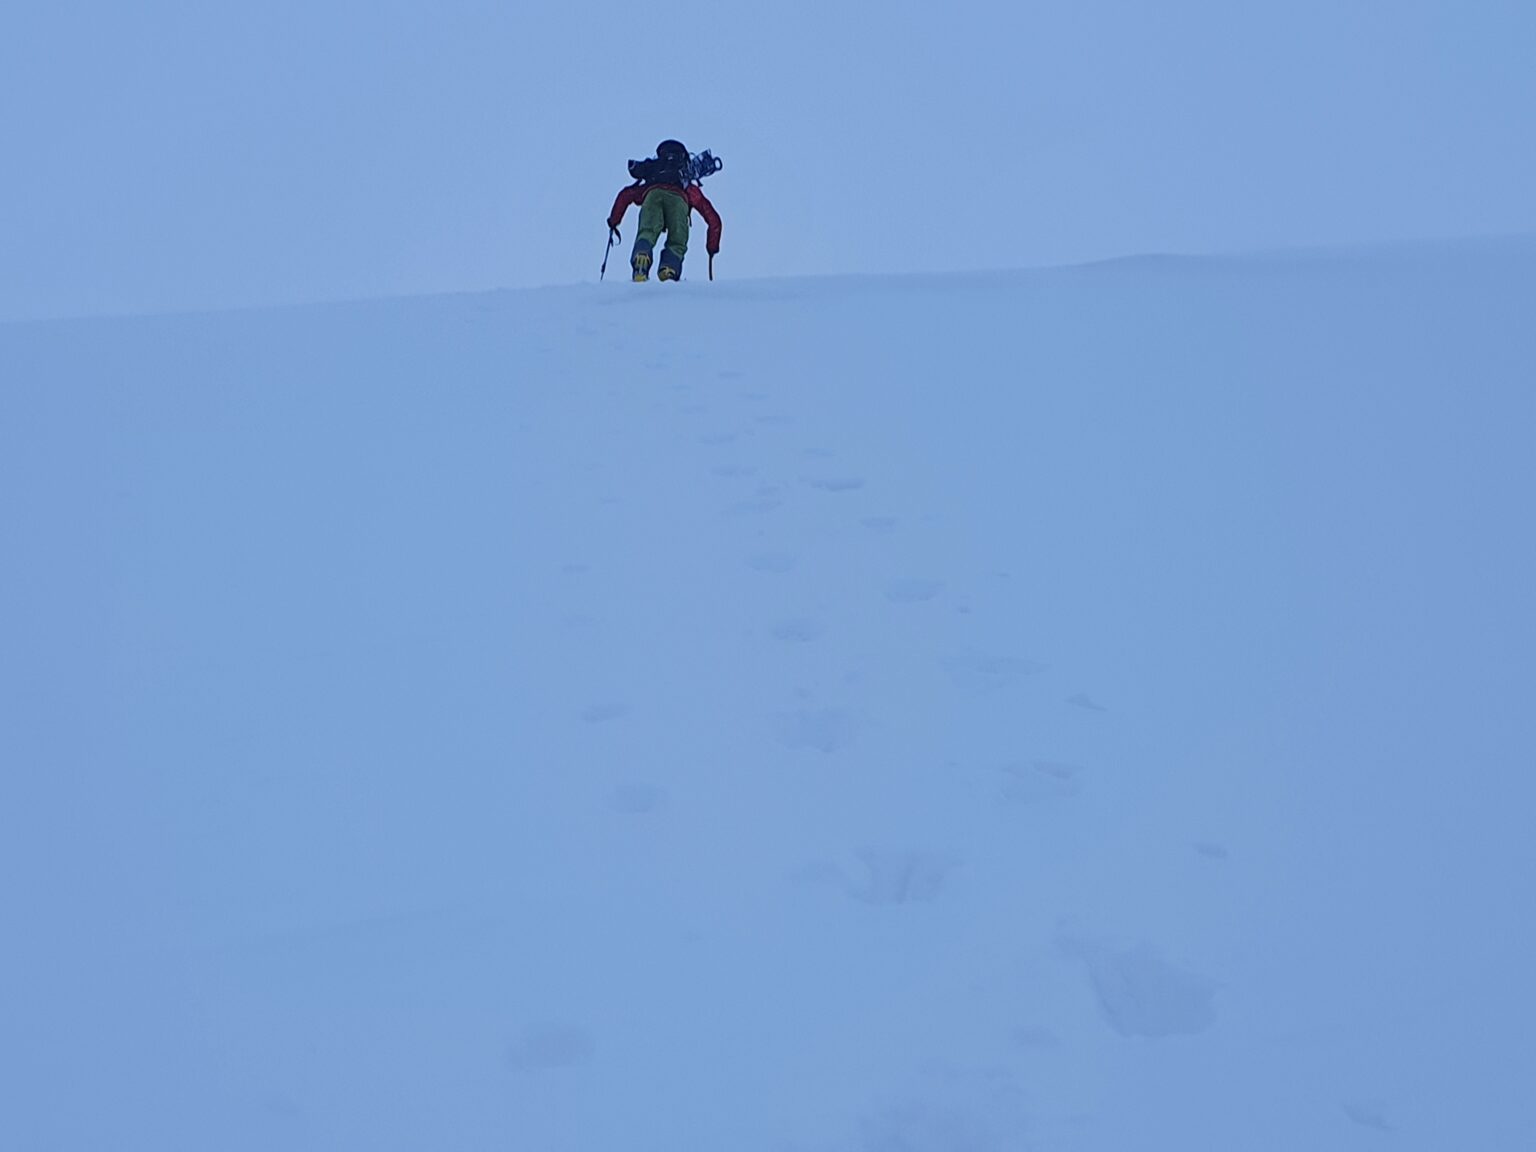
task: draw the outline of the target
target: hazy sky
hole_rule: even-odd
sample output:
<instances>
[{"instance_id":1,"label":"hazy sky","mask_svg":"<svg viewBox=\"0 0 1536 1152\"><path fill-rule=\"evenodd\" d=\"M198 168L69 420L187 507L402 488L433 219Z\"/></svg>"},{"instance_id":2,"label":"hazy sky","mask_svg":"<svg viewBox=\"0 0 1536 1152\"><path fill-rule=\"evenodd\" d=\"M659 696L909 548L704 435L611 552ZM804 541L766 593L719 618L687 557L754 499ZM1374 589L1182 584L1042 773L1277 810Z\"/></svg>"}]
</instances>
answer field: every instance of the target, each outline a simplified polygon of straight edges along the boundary
<instances>
[{"instance_id":1,"label":"hazy sky","mask_svg":"<svg viewBox=\"0 0 1536 1152\"><path fill-rule=\"evenodd\" d=\"M1006 267L1122 254L1536 231L1536 5L1529 0L952 0L924 3L579 0L541 5L480 0L10 0L0 23L0 318L205 307L592 280L606 239L602 219L626 176L624 163L669 135L717 151L727 168L706 185L726 221L721 276Z\"/></svg>"}]
</instances>

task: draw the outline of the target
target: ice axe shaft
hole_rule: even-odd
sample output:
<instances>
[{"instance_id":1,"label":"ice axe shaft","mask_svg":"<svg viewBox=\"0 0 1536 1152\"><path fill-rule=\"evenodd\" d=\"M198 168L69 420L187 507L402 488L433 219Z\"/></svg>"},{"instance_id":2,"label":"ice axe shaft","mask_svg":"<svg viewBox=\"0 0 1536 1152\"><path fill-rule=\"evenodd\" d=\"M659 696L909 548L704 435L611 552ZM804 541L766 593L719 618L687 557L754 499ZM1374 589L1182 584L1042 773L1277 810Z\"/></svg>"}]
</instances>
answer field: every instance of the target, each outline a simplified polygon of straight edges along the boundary
<instances>
[{"instance_id":1,"label":"ice axe shaft","mask_svg":"<svg viewBox=\"0 0 1536 1152\"><path fill-rule=\"evenodd\" d=\"M618 230L610 227L607 245L600 272L600 282L604 279L609 256L616 239L621 239L621 235Z\"/></svg>"}]
</instances>

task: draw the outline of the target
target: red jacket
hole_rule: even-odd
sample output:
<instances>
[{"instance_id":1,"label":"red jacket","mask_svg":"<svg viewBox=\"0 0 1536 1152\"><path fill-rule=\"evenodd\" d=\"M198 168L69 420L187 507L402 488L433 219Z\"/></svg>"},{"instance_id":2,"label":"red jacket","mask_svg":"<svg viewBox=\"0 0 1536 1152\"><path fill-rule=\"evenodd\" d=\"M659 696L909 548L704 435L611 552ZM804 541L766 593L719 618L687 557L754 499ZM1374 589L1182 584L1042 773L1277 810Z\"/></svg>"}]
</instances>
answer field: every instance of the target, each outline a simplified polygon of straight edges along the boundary
<instances>
[{"instance_id":1,"label":"red jacket","mask_svg":"<svg viewBox=\"0 0 1536 1152\"><path fill-rule=\"evenodd\" d=\"M700 187L696 184L683 188L673 184L637 185L627 186L618 194L608 220L609 227L614 229L618 227L629 206L641 204L651 191L664 190L683 196L691 210L697 210L703 217L708 226L706 250L711 256L719 252L722 225L720 217Z\"/></svg>"}]
</instances>

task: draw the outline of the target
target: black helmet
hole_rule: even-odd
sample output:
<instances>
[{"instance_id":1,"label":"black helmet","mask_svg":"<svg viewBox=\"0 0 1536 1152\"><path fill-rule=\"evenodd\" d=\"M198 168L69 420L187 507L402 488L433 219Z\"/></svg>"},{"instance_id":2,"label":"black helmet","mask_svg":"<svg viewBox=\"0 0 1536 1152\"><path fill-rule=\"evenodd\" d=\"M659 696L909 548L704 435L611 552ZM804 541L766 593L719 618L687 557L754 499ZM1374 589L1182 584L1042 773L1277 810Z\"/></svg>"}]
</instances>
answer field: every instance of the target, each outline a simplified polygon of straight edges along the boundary
<instances>
[{"instance_id":1,"label":"black helmet","mask_svg":"<svg viewBox=\"0 0 1536 1152\"><path fill-rule=\"evenodd\" d=\"M683 162L689 159L688 149L680 142L673 139L664 140L657 146L656 153L658 159L665 161Z\"/></svg>"}]
</instances>

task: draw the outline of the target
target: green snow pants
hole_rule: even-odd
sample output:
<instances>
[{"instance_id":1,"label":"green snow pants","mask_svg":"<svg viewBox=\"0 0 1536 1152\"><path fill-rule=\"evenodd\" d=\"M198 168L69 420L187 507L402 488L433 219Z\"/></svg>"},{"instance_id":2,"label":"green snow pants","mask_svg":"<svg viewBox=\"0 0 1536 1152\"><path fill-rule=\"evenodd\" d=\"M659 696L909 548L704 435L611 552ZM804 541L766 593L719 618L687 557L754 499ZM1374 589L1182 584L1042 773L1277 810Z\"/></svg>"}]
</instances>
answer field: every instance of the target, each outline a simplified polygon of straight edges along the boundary
<instances>
[{"instance_id":1,"label":"green snow pants","mask_svg":"<svg viewBox=\"0 0 1536 1152\"><path fill-rule=\"evenodd\" d=\"M637 234L637 245L643 243L647 249L653 248L663 231L667 234L666 250L674 255L680 264L688 249L691 210L686 200L676 193L658 189L650 192L642 203Z\"/></svg>"}]
</instances>

